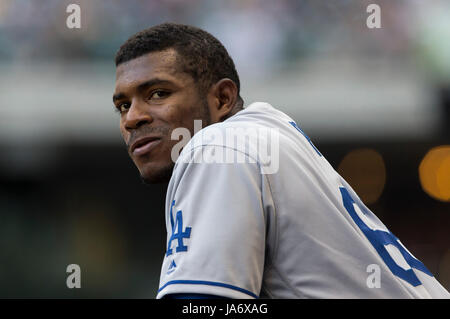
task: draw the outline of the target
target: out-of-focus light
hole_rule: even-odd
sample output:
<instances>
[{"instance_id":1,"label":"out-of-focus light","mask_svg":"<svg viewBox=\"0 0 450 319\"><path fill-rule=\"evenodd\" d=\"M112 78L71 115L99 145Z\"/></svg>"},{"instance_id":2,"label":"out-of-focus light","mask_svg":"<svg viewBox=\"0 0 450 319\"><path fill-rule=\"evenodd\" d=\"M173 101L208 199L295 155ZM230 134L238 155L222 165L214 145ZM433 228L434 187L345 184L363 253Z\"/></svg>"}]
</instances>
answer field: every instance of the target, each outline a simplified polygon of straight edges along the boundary
<instances>
[{"instance_id":1,"label":"out-of-focus light","mask_svg":"<svg viewBox=\"0 0 450 319\"><path fill-rule=\"evenodd\" d=\"M450 201L450 145L442 145L430 149L421 162L419 166L419 177L422 188L427 194L436 199L442 201Z\"/></svg>"},{"instance_id":2,"label":"out-of-focus light","mask_svg":"<svg viewBox=\"0 0 450 319\"><path fill-rule=\"evenodd\" d=\"M386 171L383 158L380 153L372 149L364 148L350 151L342 160L338 167L338 172L354 189L365 204L372 204L376 202L382 194L386 180Z\"/></svg>"}]
</instances>

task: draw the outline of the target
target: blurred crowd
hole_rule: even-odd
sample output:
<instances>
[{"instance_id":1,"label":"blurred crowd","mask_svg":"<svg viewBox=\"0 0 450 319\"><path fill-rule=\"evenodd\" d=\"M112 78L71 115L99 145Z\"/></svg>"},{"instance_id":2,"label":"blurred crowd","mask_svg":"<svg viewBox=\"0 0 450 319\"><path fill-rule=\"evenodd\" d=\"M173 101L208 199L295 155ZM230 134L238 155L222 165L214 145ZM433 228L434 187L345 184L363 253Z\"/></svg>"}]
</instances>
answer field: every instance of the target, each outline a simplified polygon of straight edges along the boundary
<instances>
[{"instance_id":1,"label":"blurred crowd","mask_svg":"<svg viewBox=\"0 0 450 319\"><path fill-rule=\"evenodd\" d=\"M365 22L369 14L366 10L371 1L347 0L336 1L292 0L273 1L269 0L154 0L146 1L132 0L124 1L54 0L38 1L16 0L1 0L0 5L0 60L43 59L82 59L111 58L121 43L132 34L149 26L168 21L191 24L205 29L221 39L241 68L256 70L303 59L315 55L347 55L352 54L394 56L403 58L417 54L426 60L431 60L436 72L450 72L449 41L438 41L450 33L450 2L439 0L428 2L414 0L376 1L382 9L382 27L390 32L369 32ZM82 12L82 27L75 32L65 26L66 8L72 2L80 4Z\"/></svg>"}]
</instances>

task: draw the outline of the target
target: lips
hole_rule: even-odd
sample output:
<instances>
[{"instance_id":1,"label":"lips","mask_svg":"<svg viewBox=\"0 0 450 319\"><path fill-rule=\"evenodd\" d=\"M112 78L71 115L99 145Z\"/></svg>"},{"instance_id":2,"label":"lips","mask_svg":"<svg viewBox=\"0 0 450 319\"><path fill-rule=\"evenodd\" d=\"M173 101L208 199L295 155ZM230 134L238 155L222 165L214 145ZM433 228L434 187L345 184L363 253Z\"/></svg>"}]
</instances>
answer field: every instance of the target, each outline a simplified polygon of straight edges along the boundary
<instances>
[{"instance_id":1,"label":"lips","mask_svg":"<svg viewBox=\"0 0 450 319\"><path fill-rule=\"evenodd\" d=\"M161 137L145 137L137 140L131 145L130 150L133 155L136 156L144 155L154 148L161 141Z\"/></svg>"}]
</instances>

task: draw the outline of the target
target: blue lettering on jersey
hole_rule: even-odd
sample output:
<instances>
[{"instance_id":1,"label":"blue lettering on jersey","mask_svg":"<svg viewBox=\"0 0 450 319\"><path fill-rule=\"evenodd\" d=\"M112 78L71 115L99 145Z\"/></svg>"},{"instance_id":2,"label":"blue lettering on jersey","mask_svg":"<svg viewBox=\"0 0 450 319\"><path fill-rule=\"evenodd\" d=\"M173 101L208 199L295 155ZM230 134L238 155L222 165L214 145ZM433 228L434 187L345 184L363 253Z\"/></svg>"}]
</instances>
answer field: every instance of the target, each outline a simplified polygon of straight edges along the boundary
<instances>
[{"instance_id":1,"label":"blue lettering on jersey","mask_svg":"<svg viewBox=\"0 0 450 319\"><path fill-rule=\"evenodd\" d=\"M174 268L176 268L176 264L174 260L172 260L172 262L170 264L168 269L170 270Z\"/></svg>"},{"instance_id":2,"label":"blue lettering on jersey","mask_svg":"<svg viewBox=\"0 0 450 319\"><path fill-rule=\"evenodd\" d=\"M176 239L177 243L176 252L188 251L188 246L183 243L183 238L190 238L191 231L191 227L186 227L183 232L183 220L182 211L178 210L176 214L176 220L174 223L172 212L173 208L175 204L175 200L173 200L170 210L170 218L172 233L168 243L167 251L166 252L166 256L170 256L173 252L171 245L172 241Z\"/></svg>"},{"instance_id":3,"label":"blue lettering on jersey","mask_svg":"<svg viewBox=\"0 0 450 319\"><path fill-rule=\"evenodd\" d=\"M169 266L167 273L168 275L175 271L175 269L177 266L174 260L173 259Z\"/></svg>"},{"instance_id":4,"label":"blue lettering on jersey","mask_svg":"<svg viewBox=\"0 0 450 319\"><path fill-rule=\"evenodd\" d=\"M317 153L318 155L322 157L322 155L312 142L311 140L303 131L295 122L291 121L288 123L290 124L306 138L310 144L314 149Z\"/></svg>"},{"instance_id":5,"label":"blue lettering on jersey","mask_svg":"<svg viewBox=\"0 0 450 319\"><path fill-rule=\"evenodd\" d=\"M355 202L345 187L340 187L340 191L343 199L344 206L354 221L364 234L376 250L393 274L401 278L414 286L417 286L422 284L414 272L412 268L419 270L431 276L433 276L429 270L425 267L423 263L412 256L400 243L395 235L388 231L378 230L374 230L368 227L358 215L354 207ZM406 270L398 265L385 248L386 245L392 245L396 247L411 268ZM365 207L358 206L362 211Z\"/></svg>"}]
</instances>

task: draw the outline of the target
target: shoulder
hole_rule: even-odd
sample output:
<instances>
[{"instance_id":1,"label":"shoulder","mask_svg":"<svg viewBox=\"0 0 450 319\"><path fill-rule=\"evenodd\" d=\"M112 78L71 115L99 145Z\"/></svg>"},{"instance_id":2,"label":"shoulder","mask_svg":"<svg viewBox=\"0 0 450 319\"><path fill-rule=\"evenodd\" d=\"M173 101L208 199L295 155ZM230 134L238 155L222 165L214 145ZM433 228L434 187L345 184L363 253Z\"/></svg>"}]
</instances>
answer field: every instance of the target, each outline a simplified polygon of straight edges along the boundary
<instances>
[{"instance_id":1,"label":"shoulder","mask_svg":"<svg viewBox=\"0 0 450 319\"><path fill-rule=\"evenodd\" d=\"M198 161L200 156L212 156L209 162L232 164L241 163L242 157L256 163L261 164L266 162L268 154L275 154L270 150L278 150L280 142L279 136L283 126L288 125L290 118L267 103L257 102L250 105L225 121L210 125L198 131L184 147L177 162L181 162L192 161L194 156Z\"/></svg>"}]
</instances>

